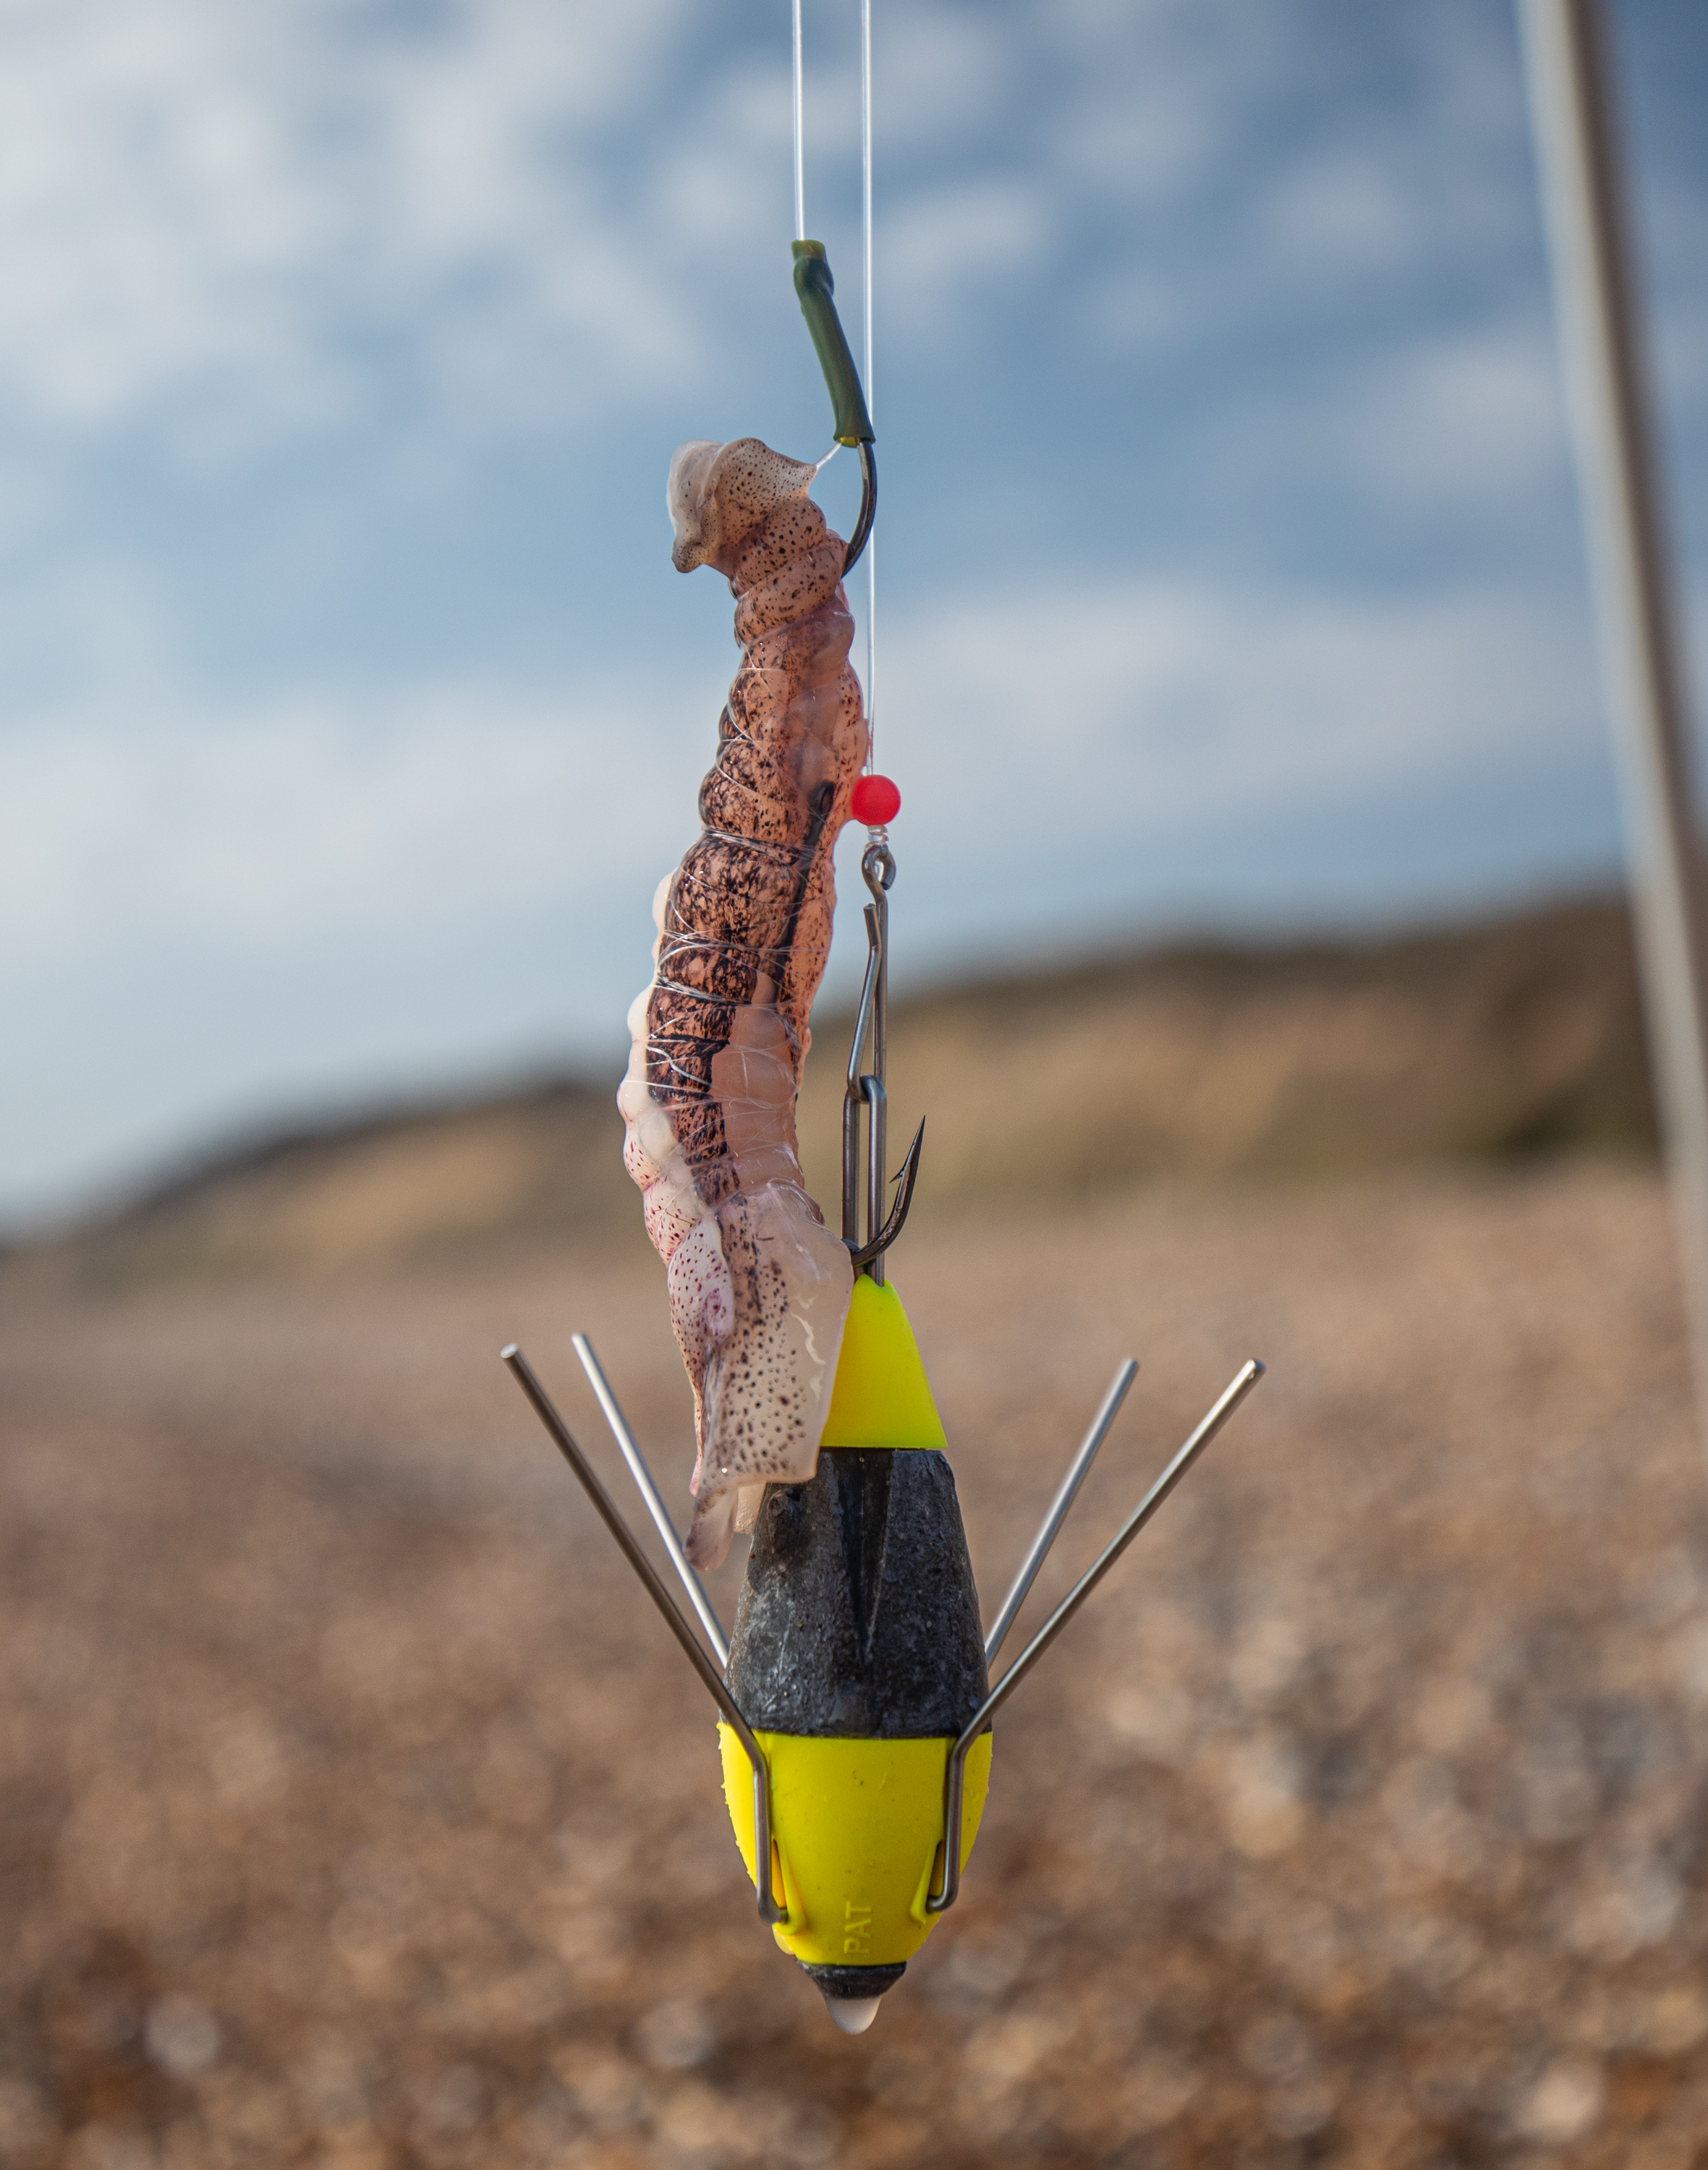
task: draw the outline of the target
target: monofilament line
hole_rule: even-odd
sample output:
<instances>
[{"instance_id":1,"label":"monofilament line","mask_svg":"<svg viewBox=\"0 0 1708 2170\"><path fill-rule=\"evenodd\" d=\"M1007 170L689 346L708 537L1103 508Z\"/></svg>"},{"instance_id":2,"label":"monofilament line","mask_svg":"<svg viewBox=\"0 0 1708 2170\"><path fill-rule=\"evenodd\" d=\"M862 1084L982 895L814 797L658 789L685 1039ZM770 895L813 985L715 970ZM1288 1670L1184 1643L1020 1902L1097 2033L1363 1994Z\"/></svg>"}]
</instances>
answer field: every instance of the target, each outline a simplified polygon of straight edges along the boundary
<instances>
[{"instance_id":1,"label":"monofilament line","mask_svg":"<svg viewBox=\"0 0 1708 2170\"><path fill-rule=\"evenodd\" d=\"M793 127L794 146L795 229L796 240L806 238L804 198L804 91L801 0L793 0Z\"/></svg>"},{"instance_id":2,"label":"monofilament line","mask_svg":"<svg viewBox=\"0 0 1708 2170\"><path fill-rule=\"evenodd\" d=\"M862 177L865 393L869 416L875 416L873 319L872 162L870 0L861 0ZM868 770L875 767L875 534L868 537L866 550L868 576L866 701L869 734ZM799 0L795 0L797 24L799 18Z\"/></svg>"},{"instance_id":3,"label":"monofilament line","mask_svg":"<svg viewBox=\"0 0 1708 2170\"><path fill-rule=\"evenodd\" d=\"M868 415L874 414L873 263L870 0L860 0L864 384ZM792 0L793 62L793 133L795 238L806 239L804 168L804 60L801 0ZM868 771L874 767L875 744L875 536L868 538L865 552L868 572L865 704L869 731ZM817 464L821 469L835 452L835 446Z\"/></svg>"}]
</instances>

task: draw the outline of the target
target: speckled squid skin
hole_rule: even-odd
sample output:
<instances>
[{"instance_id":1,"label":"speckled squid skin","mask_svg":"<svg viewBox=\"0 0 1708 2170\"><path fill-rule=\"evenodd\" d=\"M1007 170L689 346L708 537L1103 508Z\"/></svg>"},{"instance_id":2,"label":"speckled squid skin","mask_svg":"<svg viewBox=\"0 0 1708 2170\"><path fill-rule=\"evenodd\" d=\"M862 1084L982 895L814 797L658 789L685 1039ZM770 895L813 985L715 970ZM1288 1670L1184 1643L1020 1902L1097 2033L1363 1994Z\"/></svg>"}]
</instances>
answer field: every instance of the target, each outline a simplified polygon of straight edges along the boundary
<instances>
[{"instance_id":1,"label":"speckled squid skin","mask_svg":"<svg viewBox=\"0 0 1708 2170\"><path fill-rule=\"evenodd\" d=\"M854 627L840 582L844 548L806 493L817 470L748 439L680 447L667 486L679 571L709 564L730 578L742 659L720 723L718 757L699 794L704 832L655 898L655 975L631 1009L632 1059L618 1102L626 1122L625 1163L643 1192L648 1234L666 1263L673 1323L694 1392L699 1452L687 1552L699 1567L721 1562L734 1528L750 1526L767 1482L802 1482L812 1474L852 1286L849 1255L805 1190L795 1146L795 1106L810 1009L827 959L834 902L832 855L867 747L859 687L847 661Z\"/></svg>"}]
</instances>

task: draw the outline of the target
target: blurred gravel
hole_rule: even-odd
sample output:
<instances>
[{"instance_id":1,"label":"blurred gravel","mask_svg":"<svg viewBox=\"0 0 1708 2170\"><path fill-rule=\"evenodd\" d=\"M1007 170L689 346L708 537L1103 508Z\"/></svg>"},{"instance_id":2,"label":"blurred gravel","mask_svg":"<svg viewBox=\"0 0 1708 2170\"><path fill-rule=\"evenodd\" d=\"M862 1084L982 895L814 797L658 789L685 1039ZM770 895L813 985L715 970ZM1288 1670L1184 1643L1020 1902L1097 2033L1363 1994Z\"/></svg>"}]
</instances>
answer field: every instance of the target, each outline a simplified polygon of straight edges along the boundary
<instances>
[{"instance_id":1,"label":"blurred gravel","mask_svg":"<svg viewBox=\"0 0 1708 2170\"><path fill-rule=\"evenodd\" d=\"M1271 1377L999 1724L991 1805L960 1901L865 2037L846 2040L758 1924L728 1831L704 1701L495 1359L517 1336L617 1481L568 1339L586 1327L678 1505L688 1467L688 1408L651 1256L517 1258L427 1277L8 1301L0 1350L0 2162L24 2170L192 2170L226 2164L630 2170L630 2166L1334 2165L1699 2165L1708 2162L1707 1533L1663 1200L1646 1173L1587 1169L1323 1191L1151 1192L1094 1216L940 1221L907 1237L895 1264L943 1405L986 1604L993 1605L1116 1360L1131 1348L1145 1370L1027 1616L1036 1620L1246 1354L1266 1357ZM727 1618L740 1563L717 1580Z\"/></svg>"}]
</instances>

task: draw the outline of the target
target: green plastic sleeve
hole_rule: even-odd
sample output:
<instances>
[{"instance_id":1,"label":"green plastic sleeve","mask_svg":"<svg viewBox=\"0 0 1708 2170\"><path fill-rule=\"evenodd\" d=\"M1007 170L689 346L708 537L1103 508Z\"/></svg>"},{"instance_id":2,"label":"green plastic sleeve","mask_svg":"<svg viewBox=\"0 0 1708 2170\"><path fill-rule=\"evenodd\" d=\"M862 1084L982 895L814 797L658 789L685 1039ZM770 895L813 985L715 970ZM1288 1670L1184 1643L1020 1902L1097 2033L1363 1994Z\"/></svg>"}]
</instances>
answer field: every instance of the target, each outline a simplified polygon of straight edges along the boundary
<instances>
[{"instance_id":1,"label":"green plastic sleeve","mask_svg":"<svg viewBox=\"0 0 1708 2170\"><path fill-rule=\"evenodd\" d=\"M844 446L875 441L856 366L838 318L833 299L833 282L823 243L812 239L793 242L794 284L822 367L833 405L835 440Z\"/></svg>"}]
</instances>

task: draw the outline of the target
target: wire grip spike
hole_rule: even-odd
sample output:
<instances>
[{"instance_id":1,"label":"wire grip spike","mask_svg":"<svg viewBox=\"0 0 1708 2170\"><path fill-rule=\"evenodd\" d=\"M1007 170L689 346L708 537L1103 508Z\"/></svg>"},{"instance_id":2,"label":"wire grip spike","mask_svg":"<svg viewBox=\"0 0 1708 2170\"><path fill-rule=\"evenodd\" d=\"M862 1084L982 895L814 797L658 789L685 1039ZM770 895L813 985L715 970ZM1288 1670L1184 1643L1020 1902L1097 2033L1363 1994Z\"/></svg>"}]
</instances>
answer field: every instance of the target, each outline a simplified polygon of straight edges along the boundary
<instances>
[{"instance_id":1,"label":"wire grip spike","mask_svg":"<svg viewBox=\"0 0 1708 2170\"><path fill-rule=\"evenodd\" d=\"M755 1826L755 1878L759 1915L769 1925L788 1922L788 1908L777 1901L772 1887L768 1768L763 1752L733 1697L607 1492L518 1345L512 1344L500 1353L641 1583L680 1644L747 1756L753 1773Z\"/></svg>"},{"instance_id":2,"label":"wire grip spike","mask_svg":"<svg viewBox=\"0 0 1708 2170\"><path fill-rule=\"evenodd\" d=\"M1264 1374L1265 1366L1255 1357L1245 1363L1166 1467L1116 1535L987 1697L950 1750L945 1777L945 1807L942 1884L937 1891L928 1891L925 1907L933 1914L946 1911L958 1895L964 1812L965 1763L972 1742L988 1725L993 1716L1059 1634Z\"/></svg>"}]
</instances>

